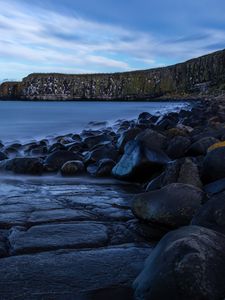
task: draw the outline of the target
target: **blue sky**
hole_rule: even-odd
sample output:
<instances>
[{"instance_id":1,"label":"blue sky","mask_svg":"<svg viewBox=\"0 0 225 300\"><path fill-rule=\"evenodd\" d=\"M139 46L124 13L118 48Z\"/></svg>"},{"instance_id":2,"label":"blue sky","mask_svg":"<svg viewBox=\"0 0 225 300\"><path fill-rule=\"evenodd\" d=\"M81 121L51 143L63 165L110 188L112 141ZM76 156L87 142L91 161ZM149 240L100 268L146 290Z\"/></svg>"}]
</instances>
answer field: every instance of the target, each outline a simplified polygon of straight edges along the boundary
<instances>
[{"instance_id":1,"label":"blue sky","mask_svg":"<svg viewBox=\"0 0 225 300\"><path fill-rule=\"evenodd\" d=\"M110 72L149 68L168 65L217 50L225 48L225 0L101 0L0 0L0 81L7 79L20 79L30 73L37 72L91 73L96 72Z\"/></svg>"}]
</instances>

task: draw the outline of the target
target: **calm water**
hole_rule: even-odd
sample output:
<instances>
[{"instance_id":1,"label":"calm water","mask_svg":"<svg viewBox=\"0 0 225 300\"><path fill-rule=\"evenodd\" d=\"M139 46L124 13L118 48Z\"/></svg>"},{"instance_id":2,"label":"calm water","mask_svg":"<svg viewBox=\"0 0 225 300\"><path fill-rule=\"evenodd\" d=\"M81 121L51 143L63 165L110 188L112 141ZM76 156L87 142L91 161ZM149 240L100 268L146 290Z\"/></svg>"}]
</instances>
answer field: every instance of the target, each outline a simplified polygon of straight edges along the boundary
<instances>
[{"instance_id":1,"label":"calm water","mask_svg":"<svg viewBox=\"0 0 225 300\"><path fill-rule=\"evenodd\" d=\"M9 142L19 140L28 140L45 137L50 135L54 136L58 134L71 133L78 133L83 129L89 127L88 123L92 121L107 121L109 126L118 119L130 119L137 118L138 114L144 111L147 111L153 114L163 114L169 111L180 110L180 109L189 105L188 103L174 102L167 103L163 102L27 102L17 101L13 102L7 101L0 101L0 139L4 142Z\"/></svg>"}]
</instances>

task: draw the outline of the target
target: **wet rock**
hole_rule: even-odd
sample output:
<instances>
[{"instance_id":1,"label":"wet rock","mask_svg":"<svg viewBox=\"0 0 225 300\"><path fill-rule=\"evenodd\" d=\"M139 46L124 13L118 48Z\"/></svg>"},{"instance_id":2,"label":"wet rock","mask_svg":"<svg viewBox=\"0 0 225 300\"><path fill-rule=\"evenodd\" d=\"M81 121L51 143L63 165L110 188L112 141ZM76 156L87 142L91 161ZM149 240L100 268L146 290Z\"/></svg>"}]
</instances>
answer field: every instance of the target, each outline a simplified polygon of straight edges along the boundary
<instances>
[{"instance_id":1,"label":"wet rock","mask_svg":"<svg viewBox=\"0 0 225 300\"><path fill-rule=\"evenodd\" d=\"M135 138L141 131L141 129L139 128L131 128L127 130L122 133L119 138L117 144L117 146L120 152L122 153L124 152L124 148L126 144L130 141L135 139Z\"/></svg>"},{"instance_id":2,"label":"wet rock","mask_svg":"<svg viewBox=\"0 0 225 300\"><path fill-rule=\"evenodd\" d=\"M65 145L62 144L58 142L53 144L49 147L48 152L50 153L54 152L58 150L66 150L66 149Z\"/></svg>"},{"instance_id":3,"label":"wet rock","mask_svg":"<svg viewBox=\"0 0 225 300\"><path fill-rule=\"evenodd\" d=\"M172 159L177 159L185 156L187 150L191 143L190 139L186 137L180 136L175 136L169 143L169 145L166 152Z\"/></svg>"},{"instance_id":4,"label":"wet rock","mask_svg":"<svg viewBox=\"0 0 225 300\"><path fill-rule=\"evenodd\" d=\"M211 195L219 193L225 190L225 178L223 179L221 179L210 183L204 186L204 190L207 194L211 194Z\"/></svg>"},{"instance_id":5,"label":"wet rock","mask_svg":"<svg viewBox=\"0 0 225 300\"><path fill-rule=\"evenodd\" d=\"M149 112L143 112L139 114L138 119L140 120L141 119L145 120L149 120L152 116Z\"/></svg>"},{"instance_id":6,"label":"wet rock","mask_svg":"<svg viewBox=\"0 0 225 300\"><path fill-rule=\"evenodd\" d=\"M25 231L20 230L16 229L12 230L9 238L11 246L11 252L14 254L35 252L42 251L51 250L59 248L84 248L102 246L106 244L108 238L107 231L107 227L101 224L93 222L83 222L79 224L50 224L34 226L29 229Z\"/></svg>"},{"instance_id":7,"label":"wet rock","mask_svg":"<svg viewBox=\"0 0 225 300\"><path fill-rule=\"evenodd\" d=\"M103 159L98 162L98 163L90 165L87 168L88 173L92 175L93 176L101 177L105 177L110 176L113 168L116 164L112 159Z\"/></svg>"},{"instance_id":8,"label":"wet rock","mask_svg":"<svg viewBox=\"0 0 225 300\"><path fill-rule=\"evenodd\" d=\"M97 162L103 159L111 159L115 161L117 161L119 155L117 150L115 150L115 148L105 145L107 146L102 146L99 148L97 148L97 149L87 153L85 156L84 160L86 164L92 164Z\"/></svg>"},{"instance_id":9,"label":"wet rock","mask_svg":"<svg viewBox=\"0 0 225 300\"><path fill-rule=\"evenodd\" d=\"M149 179L153 175L157 173L162 171L165 165L169 162L169 158L163 152L147 148L142 142L138 141L131 141L127 143L125 149L125 153L117 164L113 169L112 172L114 176L120 179L128 180L143 181Z\"/></svg>"},{"instance_id":10,"label":"wet rock","mask_svg":"<svg viewBox=\"0 0 225 300\"><path fill-rule=\"evenodd\" d=\"M193 186L179 183L173 183L159 190L145 193L135 196L133 204L133 213L140 219L149 223L157 224L167 226L170 228L174 228L185 225L189 224L193 216L196 212L200 206L203 198L204 193L199 189Z\"/></svg>"},{"instance_id":11,"label":"wet rock","mask_svg":"<svg viewBox=\"0 0 225 300\"><path fill-rule=\"evenodd\" d=\"M72 176L83 173L85 169L84 165L82 161L74 160L76 161L69 161L64 164L61 168L61 174L64 176Z\"/></svg>"},{"instance_id":12,"label":"wet rock","mask_svg":"<svg viewBox=\"0 0 225 300\"><path fill-rule=\"evenodd\" d=\"M200 155L204 155L206 154L209 147L215 143L219 140L213 137L205 137L193 143L190 147L187 152L188 155L196 156Z\"/></svg>"},{"instance_id":13,"label":"wet rock","mask_svg":"<svg viewBox=\"0 0 225 300\"><path fill-rule=\"evenodd\" d=\"M162 188L162 187L172 183L182 183L192 185L197 187L202 188L202 182L201 182L199 170L197 164L190 158L185 158L177 160L171 162L167 164L165 171L159 176L153 179L148 185L146 191L150 191Z\"/></svg>"},{"instance_id":14,"label":"wet rock","mask_svg":"<svg viewBox=\"0 0 225 300\"><path fill-rule=\"evenodd\" d=\"M150 129L147 129L137 135L135 139L136 140L141 142L147 147L152 149L161 150L165 149L165 148L167 144L167 138L163 135L155 131Z\"/></svg>"},{"instance_id":15,"label":"wet rock","mask_svg":"<svg viewBox=\"0 0 225 300\"><path fill-rule=\"evenodd\" d=\"M225 200L224 202L225 197L225 193L223 192L212 197L198 210L193 218L192 223L193 225L197 225L205 227L222 233L225 234Z\"/></svg>"},{"instance_id":16,"label":"wet rock","mask_svg":"<svg viewBox=\"0 0 225 300\"><path fill-rule=\"evenodd\" d=\"M47 168L52 171L56 171L60 169L66 162L71 161L81 160L81 156L70 151L58 150L47 156L46 160L45 158L45 163Z\"/></svg>"},{"instance_id":17,"label":"wet rock","mask_svg":"<svg viewBox=\"0 0 225 300\"><path fill-rule=\"evenodd\" d=\"M92 136L88 137L83 140L84 144L86 144L90 150L93 146L94 146L100 143L107 141L112 141L112 137L108 135L104 134L99 134L101 135Z\"/></svg>"},{"instance_id":18,"label":"wet rock","mask_svg":"<svg viewBox=\"0 0 225 300\"><path fill-rule=\"evenodd\" d=\"M14 173L23 174L39 175L43 173L44 171L44 167L42 159L30 157L28 158L24 157L19 158L15 158L6 160L1 162L0 165L0 169L7 171L13 171Z\"/></svg>"},{"instance_id":19,"label":"wet rock","mask_svg":"<svg viewBox=\"0 0 225 300\"><path fill-rule=\"evenodd\" d=\"M99 295L108 289L109 291L113 288L115 296L115 289L131 287L133 281L143 267L143 262L152 249L148 247L136 247L130 243L129 245L96 249L74 250L62 250L49 252L39 253L35 255L21 255L0 259L0 268L4 271L0 279L0 286L1 294L7 299L13 299L16 294L18 299L35 299L40 296L43 299L80 299L80 293L88 293L93 295L95 290L96 298L90 298L90 300L96 299L100 300ZM21 291L23 296L19 298ZM121 271L126 269L126 272ZM102 300L107 299L103 297Z\"/></svg>"},{"instance_id":20,"label":"wet rock","mask_svg":"<svg viewBox=\"0 0 225 300\"><path fill-rule=\"evenodd\" d=\"M225 147L221 147L213 150L208 153L205 158L203 164L203 173L202 178L205 183L209 183L220 179L225 178Z\"/></svg>"},{"instance_id":21,"label":"wet rock","mask_svg":"<svg viewBox=\"0 0 225 300\"><path fill-rule=\"evenodd\" d=\"M0 151L0 161L4 160L8 158L6 154L5 153Z\"/></svg>"},{"instance_id":22,"label":"wet rock","mask_svg":"<svg viewBox=\"0 0 225 300\"><path fill-rule=\"evenodd\" d=\"M208 300L217 300L224 299L225 295L225 255L224 251L225 245L225 236L212 230L196 226L187 226L171 232L166 235L158 244L152 252L146 262L144 269L135 281L133 285L135 292L135 299L152 300L166 299L181 300L197 300L201 299Z\"/></svg>"}]
</instances>

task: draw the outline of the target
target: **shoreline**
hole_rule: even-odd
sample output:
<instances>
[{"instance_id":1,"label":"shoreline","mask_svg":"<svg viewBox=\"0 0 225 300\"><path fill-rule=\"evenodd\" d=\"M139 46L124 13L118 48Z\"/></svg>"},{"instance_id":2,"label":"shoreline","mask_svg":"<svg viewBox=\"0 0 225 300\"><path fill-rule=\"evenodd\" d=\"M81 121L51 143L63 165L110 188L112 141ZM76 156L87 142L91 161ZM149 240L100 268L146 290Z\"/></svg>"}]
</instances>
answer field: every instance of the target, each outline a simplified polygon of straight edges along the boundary
<instances>
[{"instance_id":1,"label":"shoreline","mask_svg":"<svg viewBox=\"0 0 225 300\"><path fill-rule=\"evenodd\" d=\"M51 142L45 139L24 145L17 143L8 148L9 153L15 157L7 158L5 152L0 150L0 174L10 174L6 183L6 189L1 198L3 210L0 214L0 227L4 229L4 238L0 248L0 261L6 273L0 281L1 287L7 278L13 278L14 282L19 282L18 290L24 287L20 280L22 274L29 296L36 293L35 274L42 271L47 261L52 280L44 271L41 281L43 287L46 279L50 288L54 287L55 278L63 285L66 281L66 293L73 296L79 294L82 285L85 293L101 295L105 299L112 293L108 287L114 284L113 292L119 291L120 299L124 299L124 294L131 300L134 294L144 298L149 291L155 290L154 299L165 299L165 292L168 297L178 299L183 292L185 299L191 299L193 288L197 300L205 296L205 284L207 284L207 296L209 300L215 295L214 287L220 280L225 268L225 229L223 221L225 217L225 97L208 97L192 106L191 110L183 110L158 116L146 112L140 113L136 120L119 120L117 128L109 128L84 130L79 134L69 134L55 137ZM80 268L80 258L83 272L79 276L79 286L74 287L70 280L78 277L76 271ZM98 276L98 283L94 290L88 280L89 276L94 279ZM216 288L222 299L224 295L219 283ZM25 157L16 157L18 150L23 152ZM87 182L82 181L83 176L94 179ZM119 278L112 271L121 269ZM9 288L5 287L6 295L11 295ZM195 285L197 278L202 278L200 284ZM60 286L56 295L62 296ZM16 272L14 266L14 262L18 266ZM114 177L117 183L112 184ZM69 265L72 271L68 272ZM188 281L189 285L182 284ZM171 272L176 275L171 277ZM146 284L145 278L149 278Z\"/></svg>"}]
</instances>

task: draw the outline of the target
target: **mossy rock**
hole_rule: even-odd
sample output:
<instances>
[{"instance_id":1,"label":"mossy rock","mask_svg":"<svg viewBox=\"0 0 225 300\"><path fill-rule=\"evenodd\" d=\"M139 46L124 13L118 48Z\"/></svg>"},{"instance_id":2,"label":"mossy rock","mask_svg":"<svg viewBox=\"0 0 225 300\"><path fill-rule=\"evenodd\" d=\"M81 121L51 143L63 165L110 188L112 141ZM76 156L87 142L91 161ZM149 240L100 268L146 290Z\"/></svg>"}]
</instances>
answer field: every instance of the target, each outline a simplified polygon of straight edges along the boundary
<instances>
[{"instance_id":1,"label":"mossy rock","mask_svg":"<svg viewBox=\"0 0 225 300\"><path fill-rule=\"evenodd\" d=\"M213 150L218 148L225 147L225 141L221 141L223 142L219 142L212 145L208 148L207 152L211 152Z\"/></svg>"}]
</instances>

